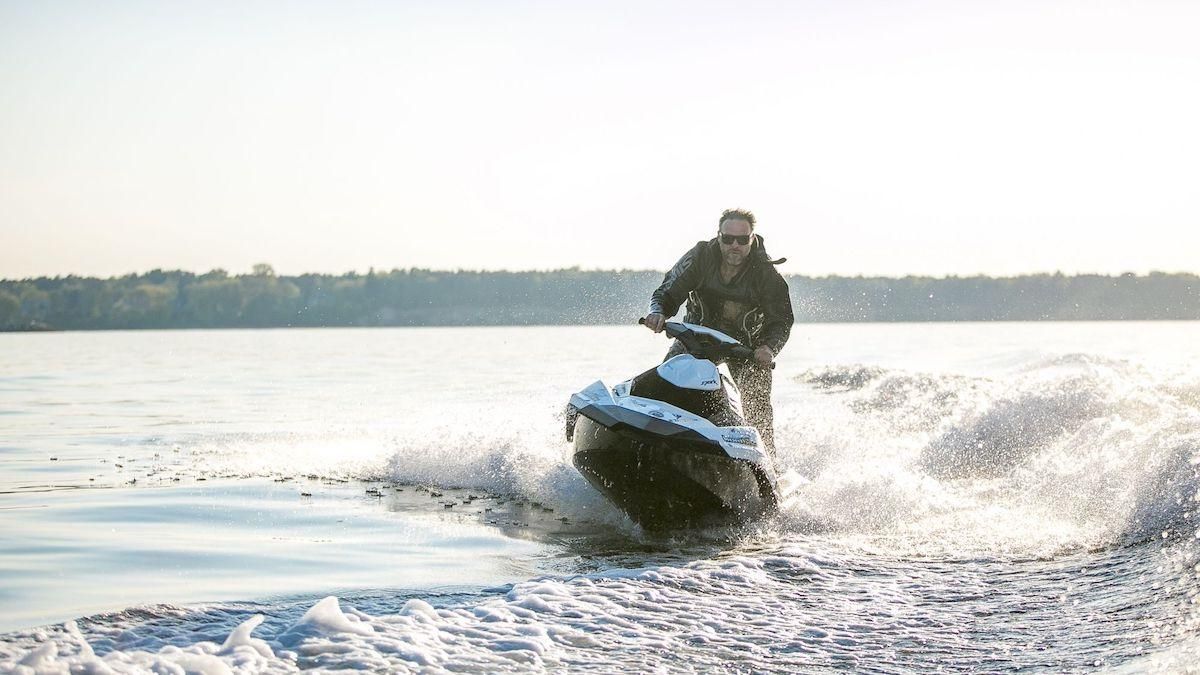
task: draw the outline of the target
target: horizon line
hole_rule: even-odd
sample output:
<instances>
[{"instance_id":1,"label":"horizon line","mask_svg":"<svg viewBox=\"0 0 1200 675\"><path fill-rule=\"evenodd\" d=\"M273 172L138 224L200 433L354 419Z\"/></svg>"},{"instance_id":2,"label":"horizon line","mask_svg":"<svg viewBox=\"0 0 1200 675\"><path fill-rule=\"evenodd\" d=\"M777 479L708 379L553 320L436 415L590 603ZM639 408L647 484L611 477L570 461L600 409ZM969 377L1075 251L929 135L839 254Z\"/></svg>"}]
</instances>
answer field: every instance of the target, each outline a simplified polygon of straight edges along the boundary
<instances>
[{"instance_id":1,"label":"horizon line","mask_svg":"<svg viewBox=\"0 0 1200 675\"><path fill-rule=\"evenodd\" d=\"M642 268L588 268L575 265L555 268L511 269L456 268L439 269L419 267L380 269L369 267L367 273L353 269L338 273L330 272L305 272L297 274L278 273L271 269L269 274L261 274L254 271L235 273L220 267L203 272L181 269L155 268L141 272L132 272L104 277L71 273L14 278L0 277L0 283L11 283L50 280L74 279L103 281L146 276L156 273L169 274L190 274L198 277L220 272L231 278L262 276L272 276L278 278L296 278L309 276L347 277L380 274L423 272L438 274L523 274L577 272L595 273L638 274L644 273L665 274L666 270ZM970 279L974 278L1005 279L1046 276L1076 277L1139 278L1154 276L1200 276L1200 272L1151 270L1146 272L1127 271L1118 273L1084 272L1067 273L1057 270L1003 275L993 275L985 273L961 274L932 274L908 273L901 275L873 274L805 274L780 272L784 277L814 279L844 278L849 279L901 279L912 278L941 279ZM270 267L268 263L258 263Z\"/></svg>"}]
</instances>

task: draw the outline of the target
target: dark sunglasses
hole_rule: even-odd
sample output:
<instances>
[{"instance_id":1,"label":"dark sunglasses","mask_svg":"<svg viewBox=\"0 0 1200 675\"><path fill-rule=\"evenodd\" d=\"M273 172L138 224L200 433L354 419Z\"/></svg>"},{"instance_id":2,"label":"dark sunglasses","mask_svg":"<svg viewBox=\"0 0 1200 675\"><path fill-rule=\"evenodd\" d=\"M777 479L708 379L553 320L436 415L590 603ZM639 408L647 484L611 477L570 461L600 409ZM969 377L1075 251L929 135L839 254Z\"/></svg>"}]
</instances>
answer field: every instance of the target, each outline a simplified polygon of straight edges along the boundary
<instances>
[{"instance_id":1,"label":"dark sunglasses","mask_svg":"<svg viewBox=\"0 0 1200 675\"><path fill-rule=\"evenodd\" d=\"M732 245L735 241L739 245L745 245L749 244L752 235L738 235L720 234L720 242L726 245Z\"/></svg>"}]
</instances>

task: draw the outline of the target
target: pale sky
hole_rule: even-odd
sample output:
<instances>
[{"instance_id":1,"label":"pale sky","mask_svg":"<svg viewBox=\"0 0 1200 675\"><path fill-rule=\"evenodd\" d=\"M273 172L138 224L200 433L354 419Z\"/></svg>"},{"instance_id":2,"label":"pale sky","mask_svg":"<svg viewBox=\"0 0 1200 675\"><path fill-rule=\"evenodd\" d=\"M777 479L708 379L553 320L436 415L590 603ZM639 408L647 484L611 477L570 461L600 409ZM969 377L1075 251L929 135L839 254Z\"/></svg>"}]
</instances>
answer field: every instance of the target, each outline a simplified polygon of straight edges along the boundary
<instances>
[{"instance_id":1,"label":"pale sky","mask_svg":"<svg viewBox=\"0 0 1200 675\"><path fill-rule=\"evenodd\" d=\"M69 274L108 276L157 268L246 272L256 262L270 262L281 274L417 267L445 269L668 268L695 240L712 237L722 208L754 209L773 256L788 256L784 274L845 275L1200 272L1200 2L1018 0L755 2L271 1L139 2L0 0L0 278Z\"/></svg>"}]
</instances>

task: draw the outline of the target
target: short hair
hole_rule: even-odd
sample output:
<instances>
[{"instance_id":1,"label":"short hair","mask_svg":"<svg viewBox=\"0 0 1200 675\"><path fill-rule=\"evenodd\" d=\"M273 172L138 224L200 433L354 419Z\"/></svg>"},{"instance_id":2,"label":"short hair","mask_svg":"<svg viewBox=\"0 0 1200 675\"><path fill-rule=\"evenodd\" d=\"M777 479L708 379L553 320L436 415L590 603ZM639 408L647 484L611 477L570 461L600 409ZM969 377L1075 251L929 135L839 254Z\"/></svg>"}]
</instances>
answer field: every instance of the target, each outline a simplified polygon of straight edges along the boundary
<instances>
[{"instance_id":1,"label":"short hair","mask_svg":"<svg viewBox=\"0 0 1200 675\"><path fill-rule=\"evenodd\" d=\"M748 222L751 230L755 228L756 220L754 215L751 211L743 209L725 209L722 213L718 223L718 231L722 224L728 220L744 220Z\"/></svg>"}]
</instances>

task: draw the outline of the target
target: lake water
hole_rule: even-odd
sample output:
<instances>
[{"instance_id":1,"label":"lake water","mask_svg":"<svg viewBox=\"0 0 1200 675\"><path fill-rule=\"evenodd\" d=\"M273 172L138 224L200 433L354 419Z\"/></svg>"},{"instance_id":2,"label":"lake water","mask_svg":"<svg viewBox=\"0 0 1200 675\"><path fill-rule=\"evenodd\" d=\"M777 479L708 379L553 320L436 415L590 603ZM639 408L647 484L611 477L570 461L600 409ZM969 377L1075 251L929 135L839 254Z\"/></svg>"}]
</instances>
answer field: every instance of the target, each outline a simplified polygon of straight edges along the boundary
<instances>
[{"instance_id":1,"label":"lake water","mask_svg":"<svg viewBox=\"0 0 1200 675\"><path fill-rule=\"evenodd\" d=\"M792 509L746 529L649 535L640 531L591 489L570 465L561 412L569 394L600 378L614 384L656 363L669 343L639 327L452 328L0 334L0 672L293 672L298 669L615 672L766 671L961 672L1182 671L1199 659L1200 323L798 324L774 374L779 464L811 478Z\"/></svg>"}]
</instances>

